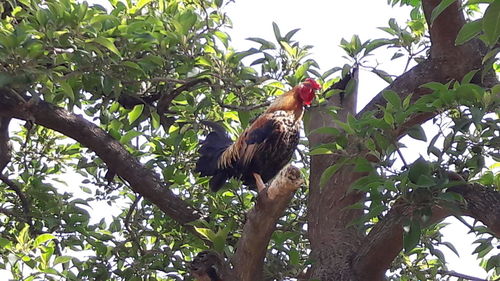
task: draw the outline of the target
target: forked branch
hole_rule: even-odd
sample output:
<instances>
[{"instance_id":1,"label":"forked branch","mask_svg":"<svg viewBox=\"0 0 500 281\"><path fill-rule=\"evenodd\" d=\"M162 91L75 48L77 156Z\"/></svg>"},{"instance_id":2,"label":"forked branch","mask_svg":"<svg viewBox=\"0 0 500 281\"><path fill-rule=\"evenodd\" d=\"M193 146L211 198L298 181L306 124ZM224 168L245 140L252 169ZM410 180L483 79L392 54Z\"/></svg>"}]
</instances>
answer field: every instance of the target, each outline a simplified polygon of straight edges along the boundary
<instances>
[{"instance_id":1,"label":"forked branch","mask_svg":"<svg viewBox=\"0 0 500 281\"><path fill-rule=\"evenodd\" d=\"M410 204L396 203L384 218L378 223L373 228L365 239L357 255L353 260L353 268L356 269L359 280L382 280L386 270L403 248L403 224L407 219L412 217L413 213L417 206ZM456 214L456 208L447 208L445 202L438 204L432 208L432 216L426 225L436 223L451 215L468 215L480 221L484 224L498 237L500 237L500 200L500 193L490 188L477 184L462 183L446 191L460 194L464 199L464 203L458 206L462 213Z\"/></svg>"},{"instance_id":2,"label":"forked branch","mask_svg":"<svg viewBox=\"0 0 500 281\"><path fill-rule=\"evenodd\" d=\"M33 120L37 124L52 129L77 141L93 151L119 176L126 180L134 191L140 194L156 205L169 216L182 225L196 220L201 217L197 212L168 188L168 184L162 182L157 174L143 165L127 151L125 147L98 126L80 116L61 108L42 101L32 102L21 102L9 98L4 89L0 89L0 117L15 118L25 120Z\"/></svg>"},{"instance_id":3,"label":"forked branch","mask_svg":"<svg viewBox=\"0 0 500 281\"><path fill-rule=\"evenodd\" d=\"M267 189L261 192L258 197L254 208L250 210L247 216L247 221L244 227L242 236L238 242L236 252L232 259L232 262L237 280L242 281L248 281L261 280L261 276L268 245L272 234L275 230L278 219L282 216L284 211L292 198L294 193L300 186L303 182L299 169L293 166L286 166L275 178Z\"/></svg>"}]
</instances>

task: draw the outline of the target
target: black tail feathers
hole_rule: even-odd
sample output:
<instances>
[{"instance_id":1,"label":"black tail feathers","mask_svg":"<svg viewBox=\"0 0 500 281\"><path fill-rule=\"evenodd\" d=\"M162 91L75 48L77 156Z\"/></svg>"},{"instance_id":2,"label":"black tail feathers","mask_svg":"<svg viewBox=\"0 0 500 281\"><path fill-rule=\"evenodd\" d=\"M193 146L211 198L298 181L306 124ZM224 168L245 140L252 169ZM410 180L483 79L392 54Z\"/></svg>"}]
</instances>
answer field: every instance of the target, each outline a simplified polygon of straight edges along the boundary
<instances>
[{"instance_id":1,"label":"black tail feathers","mask_svg":"<svg viewBox=\"0 0 500 281\"><path fill-rule=\"evenodd\" d=\"M213 191L218 191L230 176L228 171L218 169L218 159L228 146L232 145L232 141L226 133L223 127L216 123L208 121L201 122L215 130L211 132L201 144L199 151L200 157L196 164L195 172L199 172L201 176L212 176L210 183L210 189Z\"/></svg>"}]
</instances>

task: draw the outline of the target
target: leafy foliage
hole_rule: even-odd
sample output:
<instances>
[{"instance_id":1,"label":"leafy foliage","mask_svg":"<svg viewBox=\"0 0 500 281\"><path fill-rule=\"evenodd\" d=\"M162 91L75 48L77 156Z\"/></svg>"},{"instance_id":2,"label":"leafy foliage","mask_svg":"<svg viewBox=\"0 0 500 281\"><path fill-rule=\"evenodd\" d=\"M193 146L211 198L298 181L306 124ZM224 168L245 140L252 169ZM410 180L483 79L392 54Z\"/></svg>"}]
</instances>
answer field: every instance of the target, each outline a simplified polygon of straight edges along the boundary
<instances>
[{"instance_id":1,"label":"leafy foliage","mask_svg":"<svg viewBox=\"0 0 500 281\"><path fill-rule=\"evenodd\" d=\"M255 47L240 52L231 48L231 38L225 31L231 23L223 9L227 3L219 0L111 1L112 10L68 0L9 0L0 4L0 87L12 89L11 97L23 99L18 93L26 93L30 103L42 100L65 108L94 122L122 144L145 165L158 173L174 192L204 215L204 220L195 223L193 232L189 232L133 191L90 150L66 137L30 122L13 130L11 142L16 152L4 172L29 200L29 211L21 204L17 192L4 183L0 184L0 268L10 272L15 280L86 280L187 280L186 264L201 250L210 248L231 257L255 196L234 179L222 193L206 193L208 179L192 174L200 136L207 133L200 120L218 120L233 136L242 131L259 112L258 107L310 75L320 80L326 89L339 80L335 73L344 75L356 66L370 70L389 83L394 77L369 60L378 50L393 51L392 59L406 58L406 67L425 58L428 50L427 32L419 1L388 1L392 4L412 5L411 20L402 26L392 19L382 28L390 37L363 41L357 36L341 41L348 63L321 73L317 62L307 57L311 48L293 39L298 29L285 32L273 23L274 39L247 38ZM345 157L327 169L322 176L322 186L345 165L352 165L357 172L367 173L351 187L367 195L353 207L365 209L364 216L352 224L367 232L396 201L414 204L417 208L405 224L404 251L394 263L395 275L402 280L433 279L445 265L445 258L436 246L443 245L453 250L453 245L441 241L442 223L424 227L433 205L440 204L459 207L463 199L446 192L453 184L444 171L453 170L470 180L498 190L500 183L497 164L490 164L491 160L498 161L499 129L497 120L500 86L482 88L471 82L476 73L471 73L465 79L446 84L432 83L422 85L433 92L413 102L410 97L402 99L395 92L385 91L386 106L357 118L351 115L336 128L320 128L314 132L334 136L334 141L295 156L307 179L310 155L329 154L350 155L348 136L356 136L363 150L353 157ZM306 215L307 189L300 189L279 221L268 249L265 278L281 280L297 275L310 265ZM458 45L478 37L492 49L483 63L498 72L498 1L492 1L482 17L465 25L457 38ZM407 134L418 141L428 141L426 155L410 163L400 154L403 143L390 141L395 128L412 118L415 112L442 112L433 122L439 131L432 135L422 126L411 127ZM486 270L498 275L498 256L489 257L495 241L485 228L474 226L471 230L478 234L477 254ZM93 216L106 203L115 213L100 220ZM336 91L332 90L319 97L318 104L324 104ZM330 108L328 114L336 119L337 108ZM476 3L467 3L466 7L473 11ZM355 84L349 84L347 93L355 88ZM304 138L301 145L308 146Z\"/></svg>"}]
</instances>

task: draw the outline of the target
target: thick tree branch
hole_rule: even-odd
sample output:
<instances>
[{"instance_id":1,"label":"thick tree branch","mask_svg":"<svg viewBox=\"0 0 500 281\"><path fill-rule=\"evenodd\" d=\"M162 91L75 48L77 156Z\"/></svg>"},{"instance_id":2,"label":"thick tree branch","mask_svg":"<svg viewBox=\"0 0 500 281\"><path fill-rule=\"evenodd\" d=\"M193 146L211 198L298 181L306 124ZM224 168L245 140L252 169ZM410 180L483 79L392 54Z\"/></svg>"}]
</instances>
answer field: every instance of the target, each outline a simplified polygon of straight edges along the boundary
<instances>
[{"instance_id":1,"label":"thick tree branch","mask_svg":"<svg viewBox=\"0 0 500 281\"><path fill-rule=\"evenodd\" d=\"M463 214L474 218L480 221L484 224L498 237L500 237L500 192L493 190L476 183L469 185L464 184L455 186L448 189L448 192L454 192L460 194L465 200L465 204L461 207Z\"/></svg>"},{"instance_id":2,"label":"thick tree branch","mask_svg":"<svg viewBox=\"0 0 500 281\"><path fill-rule=\"evenodd\" d=\"M484 45L474 40L466 44L459 46L454 45L455 39L461 27L466 23L460 5L460 1L455 1L439 16L429 28L432 44L430 57L421 63L411 69L399 77L390 85L373 98L371 102L356 115L359 117L369 111L377 110L379 106L385 106L387 102L383 97L382 93L387 90L392 90L399 94L402 99L412 94L412 103L423 96L430 93L430 89L420 88L423 84L434 81L445 84L450 81L455 80L460 81L464 75L473 70L483 69L481 60L487 50ZM399 137L406 132L406 130L416 124L420 124L435 116L438 112L426 112L414 115L407 123L396 129L395 136ZM424 0L422 3L426 19L429 19L433 9L442 1L440 0Z\"/></svg>"},{"instance_id":3,"label":"thick tree branch","mask_svg":"<svg viewBox=\"0 0 500 281\"><path fill-rule=\"evenodd\" d=\"M422 0L424 13L429 24L432 45L430 57L395 80L386 90L392 90L398 93L403 99L412 93L412 102L431 91L419 87L423 84L432 81L444 83L454 80L461 80L464 75L475 69L482 69L481 59L484 54L484 47L475 40L461 46L455 46L454 42L459 30L465 23L460 1L455 1L440 15L436 19L432 25L429 21L430 16L435 7L442 1L438 0ZM402 226L405 219L413 213L413 207L402 204L396 204L386 216L385 218L375 225L366 238L353 261L353 266L359 280L382 280L385 272L402 248L403 230ZM500 193L473 185L463 184L449 190L461 193L468 205L463 207L463 214L472 216L486 224L499 236L500 232L498 222L500 218ZM394 136L399 137L405 133L406 129L416 124L420 124L435 116L438 112L427 112L416 115L406 124L396 129ZM450 215L453 211L436 206L432 209L433 215L430 223L437 222ZM380 93L358 115L374 110L379 106L384 106L386 102Z\"/></svg>"},{"instance_id":4,"label":"thick tree branch","mask_svg":"<svg viewBox=\"0 0 500 281\"><path fill-rule=\"evenodd\" d=\"M169 216L181 224L185 224L200 218L199 214L169 189L152 170L146 168L134 157L116 140L99 127L80 116L73 114L62 108L57 107L43 101L28 103L19 102L9 97L4 89L0 89L0 117L16 118L26 120L32 120L36 123L59 132L77 141L95 152L107 165L111 169L128 182L133 190L156 205Z\"/></svg>"},{"instance_id":5,"label":"thick tree branch","mask_svg":"<svg viewBox=\"0 0 500 281\"><path fill-rule=\"evenodd\" d=\"M11 160L11 148L9 142L9 126L11 118L5 117L0 117L0 175L3 171L3 170Z\"/></svg>"},{"instance_id":6,"label":"thick tree branch","mask_svg":"<svg viewBox=\"0 0 500 281\"><path fill-rule=\"evenodd\" d=\"M353 260L353 267L356 271L359 280L383 280L384 274L387 269L395 258L403 248L403 225L405 221L413 215L413 211L417 209L415 205L403 203L396 203L384 218L378 223L373 228L365 239L356 256ZM464 183L451 188L446 192L454 192L463 196L465 202L460 208L462 213L459 215L468 215L482 222L498 237L500 237L500 200L500 193L493 190L477 184L468 184ZM441 203L432 208L432 218L426 223L429 225L438 222L451 215L456 214L456 209L445 208L446 202Z\"/></svg>"},{"instance_id":7,"label":"thick tree branch","mask_svg":"<svg viewBox=\"0 0 500 281\"><path fill-rule=\"evenodd\" d=\"M301 178L299 169L293 166L286 166L276 177L271 183L267 190L260 193L255 206L247 215L247 221L244 227L242 237L239 239L236 252L232 259L232 262L237 280L242 281L248 281L261 280L263 269L264 261L271 236L275 229L277 220L282 216L285 209L289 203L295 191L299 188L303 181Z\"/></svg>"}]
</instances>

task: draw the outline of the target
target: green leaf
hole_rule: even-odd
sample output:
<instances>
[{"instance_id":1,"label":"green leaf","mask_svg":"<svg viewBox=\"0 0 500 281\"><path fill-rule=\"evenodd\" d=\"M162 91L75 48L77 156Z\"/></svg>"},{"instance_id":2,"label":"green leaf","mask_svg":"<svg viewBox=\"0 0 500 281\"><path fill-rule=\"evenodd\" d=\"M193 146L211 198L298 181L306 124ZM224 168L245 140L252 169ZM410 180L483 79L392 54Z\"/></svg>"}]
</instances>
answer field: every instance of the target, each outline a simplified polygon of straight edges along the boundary
<instances>
[{"instance_id":1,"label":"green leaf","mask_svg":"<svg viewBox=\"0 0 500 281\"><path fill-rule=\"evenodd\" d=\"M334 122L338 124L341 128L349 134L353 134L355 133L354 129L350 127L348 123L345 123L339 120L335 119Z\"/></svg>"},{"instance_id":2,"label":"green leaf","mask_svg":"<svg viewBox=\"0 0 500 281\"><path fill-rule=\"evenodd\" d=\"M294 75L294 76L298 82L304 79L305 77L305 75L311 64L310 62L306 62L298 67Z\"/></svg>"},{"instance_id":3,"label":"green leaf","mask_svg":"<svg viewBox=\"0 0 500 281\"><path fill-rule=\"evenodd\" d=\"M332 150L329 149L324 147L319 147L310 151L309 154L310 156L317 155L331 154L333 153Z\"/></svg>"},{"instance_id":4,"label":"green leaf","mask_svg":"<svg viewBox=\"0 0 500 281\"><path fill-rule=\"evenodd\" d=\"M472 39L478 35L482 30L482 19L480 19L464 24L460 30L455 41L455 45L461 45Z\"/></svg>"},{"instance_id":5,"label":"green leaf","mask_svg":"<svg viewBox=\"0 0 500 281\"><path fill-rule=\"evenodd\" d=\"M457 255L457 257L460 257L459 253L452 243L448 242L442 242L441 244L446 246L447 247Z\"/></svg>"},{"instance_id":6,"label":"green leaf","mask_svg":"<svg viewBox=\"0 0 500 281\"><path fill-rule=\"evenodd\" d=\"M226 228L219 229L219 230L215 235L214 239L212 240L213 244L213 247L217 252L222 253L224 250L225 245L228 234L231 228L229 227L224 227Z\"/></svg>"},{"instance_id":7,"label":"green leaf","mask_svg":"<svg viewBox=\"0 0 500 281\"><path fill-rule=\"evenodd\" d=\"M335 173L349 161L349 158L346 158L341 161L340 162L333 165L324 170L320 178L320 186L321 188L325 186L325 185Z\"/></svg>"},{"instance_id":8,"label":"green leaf","mask_svg":"<svg viewBox=\"0 0 500 281\"><path fill-rule=\"evenodd\" d=\"M38 246L43 243L50 240L55 239L55 236L51 234L45 233L46 234L42 234L36 237L34 244L36 246Z\"/></svg>"},{"instance_id":9,"label":"green leaf","mask_svg":"<svg viewBox=\"0 0 500 281\"><path fill-rule=\"evenodd\" d=\"M386 45L392 44L392 41L388 39L376 39L371 41L366 45L364 54L366 55L368 54L375 49L380 47Z\"/></svg>"},{"instance_id":10,"label":"green leaf","mask_svg":"<svg viewBox=\"0 0 500 281\"><path fill-rule=\"evenodd\" d=\"M301 29L299 28L295 29L294 29L290 31L285 35L284 40L286 41L290 41L293 36L297 32Z\"/></svg>"},{"instance_id":11,"label":"green leaf","mask_svg":"<svg viewBox=\"0 0 500 281\"><path fill-rule=\"evenodd\" d=\"M410 224L409 226L405 226L404 229L403 240L403 244L406 254L410 251L415 248L415 247L418 243L420 239L421 231L420 223L417 219L413 219Z\"/></svg>"},{"instance_id":12,"label":"green leaf","mask_svg":"<svg viewBox=\"0 0 500 281\"><path fill-rule=\"evenodd\" d=\"M122 64L123 65L128 67L132 69L135 69L143 73L144 73L144 71L140 65L134 62L130 61L123 61Z\"/></svg>"},{"instance_id":13,"label":"green leaf","mask_svg":"<svg viewBox=\"0 0 500 281\"><path fill-rule=\"evenodd\" d=\"M75 96L73 90L71 86L68 82L64 81L61 81L59 82L63 91L65 95L71 101L69 102L74 102L75 100Z\"/></svg>"},{"instance_id":14,"label":"green leaf","mask_svg":"<svg viewBox=\"0 0 500 281\"><path fill-rule=\"evenodd\" d=\"M393 81L392 77L386 72L382 70L378 69L372 69L371 71L382 79L388 83L392 83Z\"/></svg>"},{"instance_id":15,"label":"green leaf","mask_svg":"<svg viewBox=\"0 0 500 281\"><path fill-rule=\"evenodd\" d=\"M480 70L476 69L474 70L472 70L469 72L462 78L461 83L462 84L466 84L470 83L475 74Z\"/></svg>"},{"instance_id":16,"label":"green leaf","mask_svg":"<svg viewBox=\"0 0 500 281\"><path fill-rule=\"evenodd\" d=\"M132 131L129 131L124 135L120 138L120 143L124 144L128 144L132 139L138 136L142 135L142 133L138 131L134 130L130 130Z\"/></svg>"},{"instance_id":17,"label":"green leaf","mask_svg":"<svg viewBox=\"0 0 500 281\"><path fill-rule=\"evenodd\" d=\"M454 2L457 0L442 0L439 5L435 7L431 14L431 25L432 25L435 19L447 8Z\"/></svg>"},{"instance_id":18,"label":"green leaf","mask_svg":"<svg viewBox=\"0 0 500 281\"><path fill-rule=\"evenodd\" d=\"M238 113L238 117L242 126L242 128L246 128L248 126L250 118L250 113L247 111L239 110Z\"/></svg>"},{"instance_id":19,"label":"green leaf","mask_svg":"<svg viewBox=\"0 0 500 281\"><path fill-rule=\"evenodd\" d=\"M29 241L29 225L25 224L25 226L23 228L16 237L19 244L23 245Z\"/></svg>"},{"instance_id":20,"label":"green leaf","mask_svg":"<svg viewBox=\"0 0 500 281\"><path fill-rule=\"evenodd\" d=\"M300 254L298 250L292 248L288 253L290 258L290 264L295 266L300 264Z\"/></svg>"},{"instance_id":21,"label":"green leaf","mask_svg":"<svg viewBox=\"0 0 500 281\"><path fill-rule=\"evenodd\" d=\"M426 142L427 140L427 138L424 129L419 125L418 125L411 127L408 131L408 135L413 138L419 140Z\"/></svg>"},{"instance_id":22,"label":"green leaf","mask_svg":"<svg viewBox=\"0 0 500 281\"><path fill-rule=\"evenodd\" d=\"M281 41L282 39L278 25L274 22L272 22L273 31L276 39L277 41Z\"/></svg>"},{"instance_id":23,"label":"green leaf","mask_svg":"<svg viewBox=\"0 0 500 281\"><path fill-rule=\"evenodd\" d=\"M128 119L131 124L135 121L140 117L142 113L144 108L144 104L140 104L135 106L134 107L128 114Z\"/></svg>"},{"instance_id":24,"label":"green leaf","mask_svg":"<svg viewBox=\"0 0 500 281\"><path fill-rule=\"evenodd\" d=\"M121 57L121 55L119 51L116 47L111 39L104 37L98 37L96 38L88 40L91 42L95 42L105 47L112 52L118 56Z\"/></svg>"},{"instance_id":25,"label":"green leaf","mask_svg":"<svg viewBox=\"0 0 500 281\"><path fill-rule=\"evenodd\" d=\"M251 37L246 39L247 40L255 42L261 44L260 50L272 49L276 49L276 45L274 43L261 38L253 37Z\"/></svg>"},{"instance_id":26,"label":"green leaf","mask_svg":"<svg viewBox=\"0 0 500 281\"><path fill-rule=\"evenodd\" d=\"M500 1L496 0L491 3L486 10L484 14L483 21L483 28L486 38L488 42L489 46L494 46L497 42L500 36Z\"/></svg>"},{"instance_id":27,"label":"green leaf","mask_svg":"<svg viewBox=\"0 0 500 281\"><path fill-rule=\"evenodd\" d=\"M71 256L59 256L55 258L53 266L54 265L56 265L60 263L65 263L69 262L72 258Z\"/></svg>"},{"instance_id":28,"label":"green leaf","mask_svg":"<svg viewBox=\"0 0 500 281\"><path fill-rule=\"evenodd\" d=\"M217 38L219 38L222 43L223 43L225 47L228 47L229 39L230 39L228 34L224 32L219 31L215 31L214 34Z\"/></svg>"},{"instance_id":29,"label":"green leaf","mask_svg":"<svg viewBox=\"0 0 500 281\"><path fill-rule=\"evenodd\" d=\"M444 91L448 90L448 86L444 84L437 82L429 82L420 86L420 87L425 88L432 89L430 90L437 91Z\"/></svg>"},{"instance_id":30,"label":"green leaf","mask_svg":"<svg viewBox=\"0 0 500 281\"><path fill-rule=\"evenodd\" d=\"M387 110L384 114L383 118L386 123L390 125L394 124L394 118L393 114L388 111Z\"/></svg>"},{"instance_id":31,"label":"green leaf","mask_svg":"<svg viewBox=\"0 0 500 281\"><path fill-rule=\"evenodd\" d=\"M403 104L402 105L404 110L408 109L409 106L411 101L412 94L410 94L403 100Z\"/></svg>"},{"instance_id":32,"label":"green leaf","mask_svg":"<svg viewBox=\"0 0 500 281\"><path fill-rule=\"evenodd\" d=\"M210 241L214 241L216 234L211 230L207 228L202 228L194 227L196 232L197 232L206 238Z\"/></svg>"},{"instance_id":33,"label":"green leaf","mask_svg":"<svg viewBox=\"0 0 500 281\"><path fill-rule=\"evenodd\" d=\"M323 73L324 74L320 77L324 80L325 80L331 75L338 71L342 70L342 68L338 67L334 67L330 69Z\"/></svg>"},{"instance_id":34,"label":"green leaf","mask_svg":"<svg viewBox=\"0 0 500 281\"><path fill-rule=\"evenodd\" d=\"M188 34L190 30L195 24L197 20L197 15L191 10L186 10L181 14L179 15L177 19L172 22L172 23L175 27L176 31L182 35L186 35Z\"/></svg>"},{"instance_id":35,"label":"green leaf","mask_svg":"<svg viewBox=\"0 0 500 281\"><path fill-rule=\"evenodd\" d=\"M391 90L385 90L383 93L383 97L391 104L397 109L401 108L401 99L397 93Z\"/></svg>"},{"instance_id":36,"label":"green leaf","mask_svg":"<svg viewBox=\"0 0 500 281\"><path fill-rule=\"evenodd\" d=\"M322 127L315 129L308 134L310 136L316 134L326 134L334 136L338 136L340 133L340 132L337 128L331 127Z\"/></svg>"},{"instance_id":37,"label":"green leaf","mask_svg":"<svg viewBox=\"0 0 500 281\"><path fill-rule=\"evenodd\" d=\"M131 10L133 10L132 14L133 13L134 13L142 9L143 7L153 1L151 0L139 0L137 3Z\"/></svg>"},{"instance_id":38,"label":"green leaf","mask_svg":"<svg viewBox=\"0 0 500 281\"><path fill-rule=\"evenodd\" d=\"M415 161L415 162L410 165L410 168L408 173L408 177L413 183L417 184L419 179L421 175L430 175L431 171L431 167L429 163L421 157Z\"/></svg>"},{"instance_id":39,"label":"green leaf","mask_svg":"<svg viewBox=\"0 0 500 281\"><path fill-rule=\"evenodd\" d=\"M6 249L10 248L10 247L12 243L12 242L7 239L3 238L4 237L0 237L0 248L6 248Z\"/></svg>"}]
</instances>

